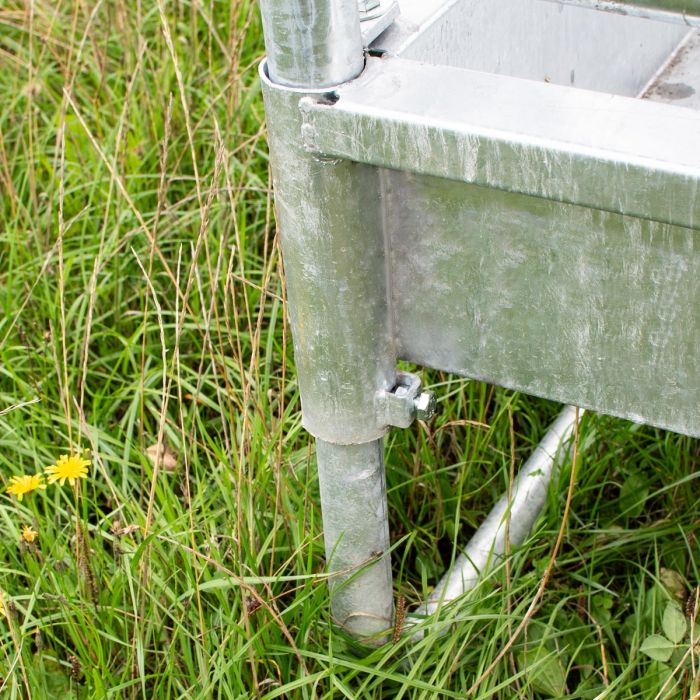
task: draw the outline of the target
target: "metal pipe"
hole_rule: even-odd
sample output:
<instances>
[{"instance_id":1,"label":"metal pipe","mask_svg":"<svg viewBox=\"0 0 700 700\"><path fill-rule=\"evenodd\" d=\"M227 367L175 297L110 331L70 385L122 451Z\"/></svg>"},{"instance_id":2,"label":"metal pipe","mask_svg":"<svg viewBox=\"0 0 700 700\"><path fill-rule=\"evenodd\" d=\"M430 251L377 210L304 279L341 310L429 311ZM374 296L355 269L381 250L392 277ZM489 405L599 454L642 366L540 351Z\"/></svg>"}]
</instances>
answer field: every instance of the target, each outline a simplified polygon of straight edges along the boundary
<instances>
[{"instance_id":1,"label":"metal pipe","mask_svg":"<svg viewBox=\"0 0 700 700\"><path fill-rule=\"evenodd\" d=\"M276 86L262 68L261 76L268 123L268 136L275 191L275 206L284 262L287 293L304 427L314 436L331 443L345 445L373 442L386 434L387 425L377 417L376 392L392 390L396 382L396 354L393 342L386 273L387 267L379 178L376 168L343 160L325 158L305 149L300 140L302 121L299 100L324 99L322 95Z\"/></svg>"},{"instance_id":2,"label":"metal pipe","mask_svg":"<svg viewBox=\"0 0 700 700\"><path fill-rule=\"evenodd\" d=\"M272 82L291 87L316 89L340 84L356 77L364 67L363 46L357 0L260 0L269 75Z\"/></svg>"},{"instance_id":3,"label":"metal pipe","mask_svg":"<svg viewBox=\"0 0 700 700\"><path fill-rule=\"evenodd\" d=\"M383 454L383 440L357 445L336 445L318 439L316 443L326 555L330 571L334 573L330 581L331 606L334 622L356 639L368 643L382 643L386 639L380 634L391 628L393 612L392 579L389 549L390 545Z\"/></svg>"},{"instance_id":4,"label":"metal pipe","mask_svg":"<svg viewBox=\"0 0 700 700\"><path fill-rule=\"evenodd\" d=\"M376 398L390 391L396 383L396 355L393 342L386 276L387 267L378 171L371 166L325 158L308 150L302 142L301 100L326 100L323 89L355 78L365 67L357 0L262 0L262 14L268 58L260 70L267 116L278 225L280 229L287 285L288 309L292 328L304 427L317 438L318 469L333 618L346 632L363 642L380 643L381 633L392 625L393 600L382 437L388 429Z\"/></svg>"},{"instance_id":5,"label":"metal pipe","mask_svg":"<svg viewBox=\"0 0 700 700\"><path fill-rule=\"evenodd\" d=\"M451 568L440 581L427 600L417 611L418 615L429 615L435 612L441 605L458 597L476 586L480 578L496 565L506 551L506 515L510 513L509 536L511 546L522 544L529 533L545 502L549 484L556 467L565 456L577 422L577 408L568 405L561 413L520 471L513 487L510 503L507 494L501 498L478 529ZM579 419L583 412L579 410Z\"/></svg>"}]
</instances>

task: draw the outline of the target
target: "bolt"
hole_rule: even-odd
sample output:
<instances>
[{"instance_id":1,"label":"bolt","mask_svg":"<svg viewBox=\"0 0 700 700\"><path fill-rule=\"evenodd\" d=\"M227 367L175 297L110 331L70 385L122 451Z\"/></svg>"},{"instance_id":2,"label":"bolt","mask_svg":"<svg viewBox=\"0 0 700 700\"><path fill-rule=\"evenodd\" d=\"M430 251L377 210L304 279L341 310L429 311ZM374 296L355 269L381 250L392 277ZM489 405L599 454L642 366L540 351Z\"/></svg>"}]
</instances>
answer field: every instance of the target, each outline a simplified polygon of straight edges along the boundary
<instances>
[{"instance_id":1,"label":"bolt","mask_svg":"<svg viewBox=\"0 0 700 700\"><path fill-rule=\"evenodd\" d=\"M414 403L416 419L426 421L430 419L434 415L436 408L436 398L433 392L429 391L423 391L414 399Z\"/></svg>"},{"instance_id":2,"label":"bolt","mask_svg":"<svg viewBox=\"0 0 700 700\"><path fill-rule=\"evenodd\" d=\"M380 0L358 0L358 8L361 13L365 13L375 9L380 6Z\"/></svg>"}]
</instances>

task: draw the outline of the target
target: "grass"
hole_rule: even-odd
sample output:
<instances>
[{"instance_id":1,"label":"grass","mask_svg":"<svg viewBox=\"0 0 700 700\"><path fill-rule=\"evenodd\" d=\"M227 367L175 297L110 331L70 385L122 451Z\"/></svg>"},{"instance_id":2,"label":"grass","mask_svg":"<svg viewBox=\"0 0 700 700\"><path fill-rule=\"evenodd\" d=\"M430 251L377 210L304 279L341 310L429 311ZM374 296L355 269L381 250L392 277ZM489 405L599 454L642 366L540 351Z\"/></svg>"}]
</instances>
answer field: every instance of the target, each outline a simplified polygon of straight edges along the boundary
<instances>
[{"instance_id":1,"label":"grass","mask_svg":"<svg viewBox=\"0 0 700 700\"><path fill-rule=\"evenodd\" d=\"M91 473L78 490L54 485L19 500L2 492L0 511L3 540L0 587L7 616L0 620L2 698L462 698L478 679L472 698L689 698L692 670L679 670L664 690L668 669L639 652L642 641L661 627L663 609L675 585L686 592L698 585L698 441L595 415L584 418L580 438L583 449L561 550L526 634L489 670L534 597L560 527L571 465L566 465L532 536L468 598L444 611L452 633L441 637L433 627L415 644L408 637L363 654L330 625L313 443L302 430L269 181L263 113L256 71L264 47L254 2L7 1L0 6L0 213L0 480L5 488L12 476L37 473L67 452L90 449ZM559 409L553 404L432 372L424 377L440 394L440 413L432 423L390 433L387 456L396 592L411 606L423 598L509 481L512 449L518 462L527 456ZM157 471L147 455L166 444L168 457ZM21 541L23 524L40 532L34 544Z\"/></svg>"}]
</instances>

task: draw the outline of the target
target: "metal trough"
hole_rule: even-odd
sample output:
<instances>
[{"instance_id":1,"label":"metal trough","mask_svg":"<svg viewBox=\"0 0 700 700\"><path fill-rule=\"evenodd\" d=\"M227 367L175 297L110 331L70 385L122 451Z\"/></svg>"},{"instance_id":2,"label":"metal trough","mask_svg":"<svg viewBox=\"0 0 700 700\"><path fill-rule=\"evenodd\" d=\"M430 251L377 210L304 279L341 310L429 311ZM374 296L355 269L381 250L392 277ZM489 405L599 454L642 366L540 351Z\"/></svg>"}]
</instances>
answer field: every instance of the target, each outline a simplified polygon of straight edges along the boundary
<instances>
[{"instance_id":1,"label":"metal trough","mask_svg":"<svg viewBox=\"0 0 700 700\"><path fill-rule=\"evenodd\" d=\"M331 570L334 619L357 639L379 639L392 622L393 608L382 438L391 426L403 427L431 413L433 401L414 376L396 371L399 358L563 402L700 437L700 110L700 0L618 3L589 0L401 0L380 5L352 0L262 0L262 10L268 56L261 69L304 425L316 438L327 556ZM478 545L498 550L502 516L496 510ZM524 536L539 509L525 508L510 528ZM560 440L570 434L575 419L569 410L554 428ZM469 567L459 563L462 581L442 601L469 587Z\"/></svg>"}]
</instances>

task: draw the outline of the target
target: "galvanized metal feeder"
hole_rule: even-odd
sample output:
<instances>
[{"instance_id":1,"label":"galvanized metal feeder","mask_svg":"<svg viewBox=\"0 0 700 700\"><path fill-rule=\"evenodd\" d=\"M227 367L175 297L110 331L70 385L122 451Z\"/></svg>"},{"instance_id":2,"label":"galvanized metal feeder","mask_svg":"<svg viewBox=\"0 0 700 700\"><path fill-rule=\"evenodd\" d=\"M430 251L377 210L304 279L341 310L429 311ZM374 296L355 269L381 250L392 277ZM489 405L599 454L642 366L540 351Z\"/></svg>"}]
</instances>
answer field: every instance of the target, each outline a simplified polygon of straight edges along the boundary
<instances>
[{"instance_id":1,"label":"galvanized metal feeder","mask_svg":"<svg viewBox=\"0 0 700 700\"><path fill-rule=\"evenodd\" d=\"M399 359L700 437L700 110L700 6L700 0L616 3L587 0L400 0L400 7L388 0L293 0L261 0L268 57L261 69L304 425L316 438L326 548L332 579L334 620L359 640L377 639L393 623L392 587L382 438L391 426L406 427L417 417L429 417L435 402L416 377L396 370ZM552 462L574 427L576 411L567 408L523 470L539 476L518 481L511 510L511 540L522 541L542 505ZM423 609L426 613L468 588L504 543L502 501Z\"/></svg>"}]
</instances>

